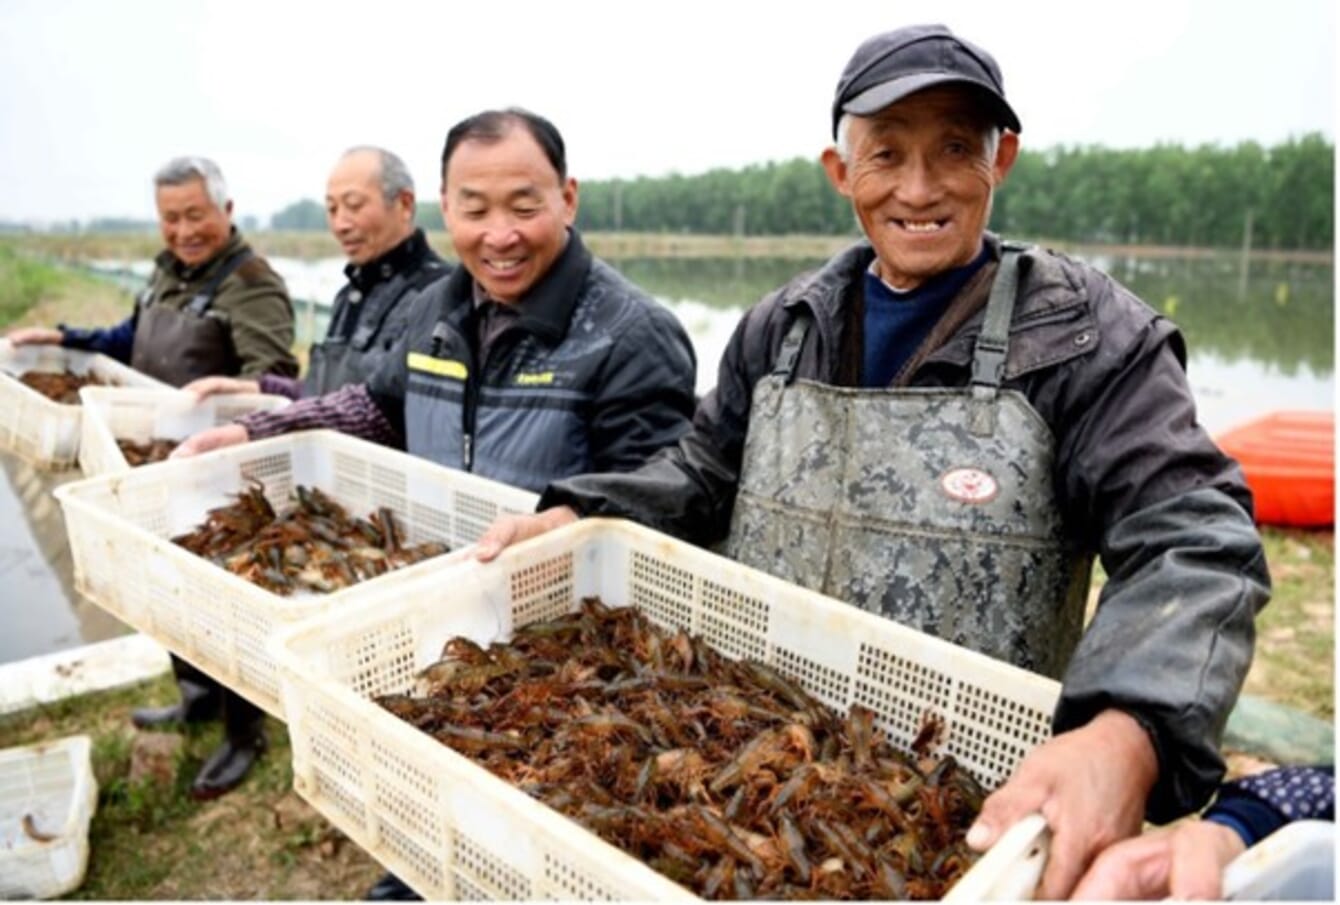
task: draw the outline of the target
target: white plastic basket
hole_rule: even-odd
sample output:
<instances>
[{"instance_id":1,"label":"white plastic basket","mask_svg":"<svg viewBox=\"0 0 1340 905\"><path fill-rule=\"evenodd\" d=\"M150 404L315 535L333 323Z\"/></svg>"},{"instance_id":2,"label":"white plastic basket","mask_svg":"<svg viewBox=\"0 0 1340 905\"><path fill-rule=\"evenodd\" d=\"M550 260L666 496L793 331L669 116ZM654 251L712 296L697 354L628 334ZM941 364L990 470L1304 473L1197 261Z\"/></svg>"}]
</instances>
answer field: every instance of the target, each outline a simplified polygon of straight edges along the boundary
<instances>
[{"instance_id":1,"label":"white plastic basket","mask_svg":"<svg viewBox=\"0 0 1340 905\"><path fill-rule=\"evenodd\" d=\"M86 386L79 391L84 411L78 460L83 473L88 477L127 471L131 468L116 440L129 440L140 444L156 438L180 441L202 430L228 423L250 412L273 410L290 404L286 397L262 394L244 394L212 396L198 402L194 394L171 390L145 390Z\"/></svg>"},{"instance_id":2,"label":"white plastic basket","mask_svg":"<svg viewBox=\"0 0 1340 905\"><path fill-rule=\"evenodd\" d=\"M53 898L75 889L83 882L89 853L88 829L97 801L97 785L91 767L91 747L89 737L81 735L29 746L0 750L0 899Z\"/></svg>"},{"instance_id":3,"label":"white plastic basket","mask_svg":"<svg viewBox=\"0 0 1340 905\"><path fill-rule=\"evenodd\" d=\"M1335 901L1336 826L1332 821L1304 820L1288 824L1248 849L1227 866L1223 875L1223 898L1244 901Z\"/></svg>"},{"instance_id":4,"label":"white plastic basket","mask_svg":"<svg viewBox=\"0 0 1340 905\"><path fill-rule=\"evenodd\" d=\"M332 431L308 431L231 447L187 459L171 460L68 484L57 489L69 535L77 591L282 720L277 670L265 643L274 629L321 612L336 611L383 586L392 587L416 571L460 556L501 512L532 512L537 495ZM303 593L286 598L261 588L173 543L171 538L201 525L209 509L227 504L254 479L262 482L271 505L280 513L290 510L296 485L316 486L360 518L383 506L391 509L408 544L441 540L458 551L324 595Z\"/></svg>"},{"instance_id":5,"label":"white plastic basket","mask_svg":"<svg viewBox=\"0 0 1340 905\"><path fill-rule=\"evenodd\" d=\"M973 771L987 789L1000 785L1027 751L1048 737L1059 684L904 627L628 522L591 518L508 549L494 563L431 574L365 596L359 605L285 629L272 643L280 667L294 763L295 787L319 812L427 898L658 900L691 897L691 893L377 706L370 697L409 691L415 673L437 659L447 638L462 634L482 644L510 637L513 627L570 612L582 596L599 595L607 605L639 605L657 624L686 628L728 656L758 660L781 669L842 714L857 702L877 712L876 724L898 745L910 745L928 708L946 719L944 750ZM976 864L958 884L973 899L1030 895L1046 855L1041 818L1020 824L1003 839L999 856Z\"/></svg>"},{"instance_id":6,"label":"white plastic basket","mask_svg":"<svg viewBox=\"0 0 1340 905\"><path fill-rule=\"evenodd\" d=\"M49 345L26 345L16 347L6 340L0 340L0 448L11 451L40 467L57 469L75 466L79 449L82 408L78 405L56 403L16 379L28 371L61 373L67 370L80 375L93 375L106 384L129 387L168 389L167 385L104 355Z\"/></svg>"}]
</instances>

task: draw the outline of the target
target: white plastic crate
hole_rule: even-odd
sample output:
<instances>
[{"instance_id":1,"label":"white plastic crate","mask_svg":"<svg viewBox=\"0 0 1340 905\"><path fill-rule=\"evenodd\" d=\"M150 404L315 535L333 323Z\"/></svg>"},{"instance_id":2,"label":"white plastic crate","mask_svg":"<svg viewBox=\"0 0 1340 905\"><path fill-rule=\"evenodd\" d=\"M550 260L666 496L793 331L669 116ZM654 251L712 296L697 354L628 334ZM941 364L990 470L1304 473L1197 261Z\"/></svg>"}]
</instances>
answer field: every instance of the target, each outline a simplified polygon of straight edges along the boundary
<instances>
[{"instance_id":1,"label":"white plastic crate","mask_svg":"<svg viewBox=\"0 0 1340 905\"><path fill-rule=\"evenodd\" d=\"M29 371L62 373L67 370L82 376L91 374L106 384L128 387L170 389L167 385L104 355L48 345L26 345L17 347L0 338L0 448L14 452L36 465L47 468L67 468L76 465L80 440L82 407L78 405L56 403L20 382L17 377Z\"/></svg>"},{"instance_id":2,"label":"white plastic crate","mask_svg":"<svg viewBox=\"0 0 1340 905\"><path fill-rule=\"evenodd\" d=\"M876 723L896 745L908 746L928 709L946 719L943 752L952 754L990 789L1002 783L1026 752L1049 736L1058 683L925 635L628 522L590 518L511 548L490 565L456 568L450 575L419 573L414 580L365 596L359 605L287 628L271 642L280 667L294 763L295 787L319 812L427 898L658 900L691 897L690 892L377 706L371 697L410 691L415 673L438 659L446 639L460 634L483 644L509 638L514 627L569 612L583 596L598 595L608 605L637 605L662 627L684 627L728 656L758 660L777 667L842 714L857 702L877 712ZM1028 897L1047 855L1044 824L1038 815L1015 828L950 891L957 900Z\"/></svg>"},{"instance_id":3,"label":"white plastic crate","mask_svg":"<svg viewBox=\"0 0 1340 905\"><path fill-rule=\"evenodd\" d=\"M97 786L91 767L91 748L88 736L75 736L41 744L0 750L0 899L53 898L77 888L83 882L89 853L88 830L96 806Z\"/></svg>"},{"instance_id":4,"label":"white plastic crate","mask_svg":"<svg viewBox=\"0 0 1340 905\"><path fill-rule=\"evenodd\" d=\"M1332 821L1304 820L1288 824L1248 849L1226 867L1223 876L1223 898L1244 901L1335 901L1336 826Z\"/></svg>"},{"instance_id":5,"label":"white plastic crate","mask_svg":"<svg viewBox=\"0 0 1340 905\"><path fill-rule=\"evenodd\" d=\"M442 565L442 556L327 594L300 593L286 598L261 588L170 541L202 524L209 509L230 503L254 479L263 483L270 503L280 514L293 508L292 494L298 485L318 487L361 519L380 507L389 507L408 544L441 540L457 551L474 542L499 513L533 511L537 495L332 431L307 431L227 448L182 460L170 460L69 484L56 489L69 535L77 589L92 601L281 719L277 668L265 644L274 629L320 612L336 611L383 586L391 588L419 569Z\"/></svg>"},{"instance_id":6,"label":"white plastic crate","mask_svg":"<svg viewBox=\"0 0 1340 905\"><path fill-rule=\"evenodd\" d=\"M243 394L212 396L198 402L194 394L171 390L145 390L86 386L79 391L84 412L78 458L83 473L88 477L127 471L131 468L116 441L127 440L142 443L158 438L180 441L202 430L228 423L251 412L273 410L290 404L286 397L262 394Z\"/></svg>"}]
</instances>

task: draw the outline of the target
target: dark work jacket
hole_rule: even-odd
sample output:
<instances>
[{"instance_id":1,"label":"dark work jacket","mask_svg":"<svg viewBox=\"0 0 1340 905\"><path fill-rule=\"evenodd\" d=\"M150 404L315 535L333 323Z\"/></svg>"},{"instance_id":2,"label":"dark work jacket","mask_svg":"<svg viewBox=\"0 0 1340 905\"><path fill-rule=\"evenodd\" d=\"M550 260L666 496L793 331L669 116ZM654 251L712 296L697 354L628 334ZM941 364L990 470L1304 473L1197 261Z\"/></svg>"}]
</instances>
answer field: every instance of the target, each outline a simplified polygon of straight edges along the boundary
<instances>
[{"instance_id":1,"label":"dark work jacket","mask_svg":"<svg viewBox=\"0 0 1340 905\"><path fill-rule=\"evenodd\" d=\"M1035 249L1021 260L1022 279L1002 385L1023 393L1055 437L1055 481L1066 530L1079 546L1099 555L1108 576L1096 613L1069 662L1053 724L1056 732L1079 727L1105 708L1125 709L1149 730L1159 756L1160 778L1149 800L1148 817L1161 822L1197 809L1210 798L1225 770L1217 742L1252 659L1255 614L1269 598L1269 576L1242 473L1198 425L1185 372L1185 347L1179 330L1108 276L1064 255ZM631 476L588 475L555 484L543 496L540 507L568 504L581 513L623 516L702 545L722 540L729 527L755 382L770 372L797 309L808 308L813 317L795 376L838 385L858 385L863 276L875 253L864 241L775 291L744 315L722 356L716 388L698 405L692 431ZM999 258L999 241L988 235L992 258L966 286L894 383L914 387L968 386L972 353Z\"/></svg>"},{"instance_id":2,"label":"dark work jacket","mask_svg":"<svg viewBox=\"0 0 1340 905\"><path fill-rule=\"evenodd\" d=\"M383 367L368 380L369 395L401 434L410 453L536 492L552 480L593 470L625 471L640 465L655 451L675 441L687 430L694 404L695 358L689 338L673 314L586 250L577 233L571 230L567 245L552 267L517 305L519 316L502 329L481 357L473 281L463 266L425 290L413 301L407 333Z\"/></svg>"},{"instance_id":3,"label":"dark work jacket","mask_svg":"<svg viewBox=\"0 0 1340 905\"><path fill-rule=\"evenodd\" d=\"M451 269L429 246L422 230L416 229L411 235L380 257L363 265L347 265L344 272L349 281L336 295L326 338L312 347L308 370L303 382L304 395L321 395L352 383L364 383L381 365L404 334L407 327L411 297L429 284L447 275Z\"/></svg>"}]
</instances>

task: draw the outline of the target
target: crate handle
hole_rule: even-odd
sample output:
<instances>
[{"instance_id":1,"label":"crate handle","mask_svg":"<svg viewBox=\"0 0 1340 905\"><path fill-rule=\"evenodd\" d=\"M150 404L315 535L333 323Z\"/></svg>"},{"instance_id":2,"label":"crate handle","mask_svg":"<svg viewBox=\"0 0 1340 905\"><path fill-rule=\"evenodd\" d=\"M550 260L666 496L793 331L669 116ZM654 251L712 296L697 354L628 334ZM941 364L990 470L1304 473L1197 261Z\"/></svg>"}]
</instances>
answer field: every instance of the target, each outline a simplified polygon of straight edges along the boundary
<instances>
[{"instance_id":1,"label":"crate handle","mask_svg":"<svg viewBox=\"0 0 1340 905\"><path fill-rule=\"evenodd\" d=\"M1031 900L1046 864L1051 837L1045 818L1039 813L1033 813L1017 822L979 859L970 872L954 886L944 898L944 902L1011 901Z\"/></svg>"}]
</instances>

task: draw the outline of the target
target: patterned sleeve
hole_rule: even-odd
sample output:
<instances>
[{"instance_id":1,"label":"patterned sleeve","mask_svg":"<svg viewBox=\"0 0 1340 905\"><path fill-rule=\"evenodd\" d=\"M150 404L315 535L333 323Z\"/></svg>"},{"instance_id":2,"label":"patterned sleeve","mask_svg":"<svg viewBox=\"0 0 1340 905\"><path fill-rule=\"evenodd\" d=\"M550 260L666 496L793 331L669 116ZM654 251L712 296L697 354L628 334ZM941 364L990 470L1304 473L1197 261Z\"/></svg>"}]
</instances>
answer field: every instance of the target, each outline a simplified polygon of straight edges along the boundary
<instances>
[{"instance_id":1,"label":"patterned sleeve","mask_svg":"<svg viewBox=\"0 0 1340 905\"><path fill-rule=\"evenodd\" d=\"M1335 820L1334 766L1314 767L1282 767L1224 784L1216 801L1204 814L1204 818L1226 825L1238 832L1250 846L1289 822L1297 820Z\"/></svg>"},{"instance_id":2,"label":"patterned sleeve","mask_svg":"<svg viewBox=\"0 0 1340 905\"><path fill-rule=\"evenodd\" d=\"M352 384L328 394L301 399L282 409L253 412L237 419L248 431L249 439L255 440L301 430L327 428L403 450L403 439L362 384Z\"/></svg>"}]
</instances>

